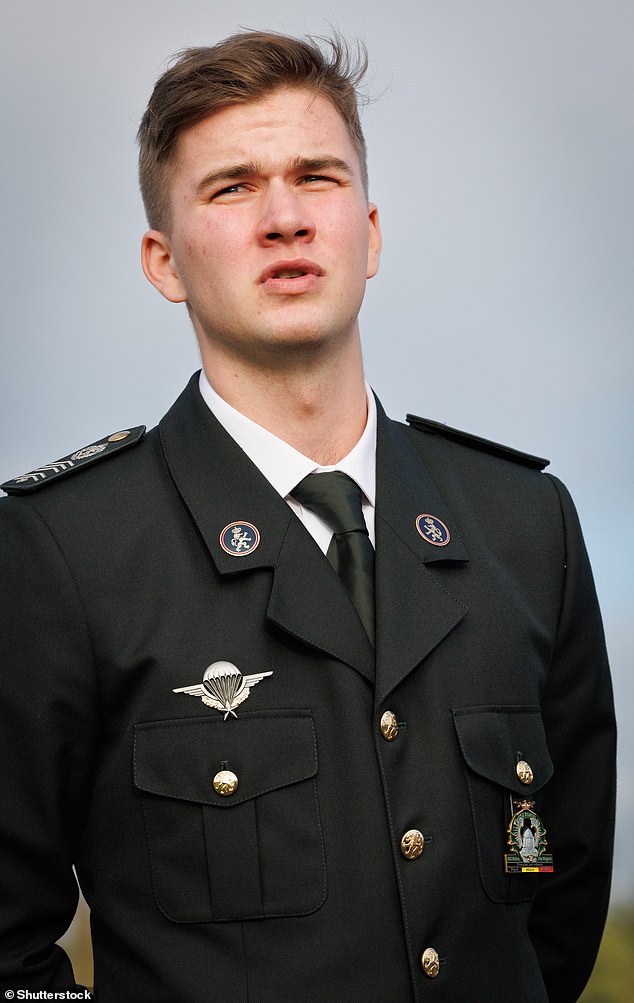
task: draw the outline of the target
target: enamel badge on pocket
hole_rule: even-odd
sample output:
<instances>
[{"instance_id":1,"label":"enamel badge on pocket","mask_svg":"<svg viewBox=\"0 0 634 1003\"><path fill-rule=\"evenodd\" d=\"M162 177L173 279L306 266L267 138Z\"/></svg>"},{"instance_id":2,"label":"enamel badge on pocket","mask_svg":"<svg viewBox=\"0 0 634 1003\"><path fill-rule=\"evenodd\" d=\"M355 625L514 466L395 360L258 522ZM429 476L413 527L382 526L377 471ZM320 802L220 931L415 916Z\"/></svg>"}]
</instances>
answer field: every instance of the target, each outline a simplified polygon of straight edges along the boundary
<instances>
[{"instance_id":1,"label":"enamel badge on pocket","mask_svg":"<svg viewBox=\"0 0 634 1003\"><path fill-rule=\"evenodd\" d=\"M511 852L505 854L505 870L507 874L546 873L553 872L553 856L544 852L547 845L546 830L539 816L532 810L535 802L523 800L514 802L516 809L507 828L508 837L507 842Z\"/></svg>"}]
</instances>

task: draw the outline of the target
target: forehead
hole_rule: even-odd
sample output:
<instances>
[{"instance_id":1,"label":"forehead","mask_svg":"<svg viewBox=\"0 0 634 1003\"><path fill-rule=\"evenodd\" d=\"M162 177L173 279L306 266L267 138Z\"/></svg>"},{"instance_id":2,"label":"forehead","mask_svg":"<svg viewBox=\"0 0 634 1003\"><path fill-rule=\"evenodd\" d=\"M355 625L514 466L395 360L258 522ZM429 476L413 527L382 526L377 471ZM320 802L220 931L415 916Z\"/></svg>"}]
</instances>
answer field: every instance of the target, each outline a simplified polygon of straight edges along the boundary
<instances>
[{"instance_id":1,"label":"forehead","mask_svg":"<svg viewBox=\"0 0 634 1003\"><path fill-rule=\"evenodd\" d=\"M297 157L336 156L349 161L356 173L359 168L357 155L345 123L335 106L328 98L305 88L283 88L253 102L225 107L212 113L200 122L184 130L179 138L175 162L176 171L190 173L254 160L266 164Z\"/></svg>"}]
</instances>

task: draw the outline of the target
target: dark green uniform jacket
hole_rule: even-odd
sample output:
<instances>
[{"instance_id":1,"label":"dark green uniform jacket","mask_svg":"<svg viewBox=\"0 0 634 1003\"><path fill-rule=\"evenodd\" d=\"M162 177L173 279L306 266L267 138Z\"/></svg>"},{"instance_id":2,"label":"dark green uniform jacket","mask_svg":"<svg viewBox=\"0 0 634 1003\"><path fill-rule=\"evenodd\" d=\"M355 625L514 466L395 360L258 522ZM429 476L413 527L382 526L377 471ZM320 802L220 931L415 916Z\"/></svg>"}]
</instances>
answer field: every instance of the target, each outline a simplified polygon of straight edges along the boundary
<instances>
[{"instance_id":1,"label":"dark green uniform jacket","mask_svg":"<svg viewBox=\"0 0 634 1003\"><path fill-rule=\"evenodd\" d=\"M614 725L609 675L594 588L574 509L563 485L535 468L388 420L379 407L376 520L376 654L339 579L305 528L205 407L194 380L158 427L134 445L78 465L35 490L0 502L2 629L0 652L1 762L0 984L4 987L53 988L73 985L69 962L54 943L71 921L77 900L74 864L91 911L99 1002L252 1003L410 1003L567 1003L576 999L593 963L606 909L612 844ZM523 798L543 823L554 872L506 874L507 826ZM229 715L176 688L201 684L205 668L217 661L231 661L244 676L270 672ZM244 524L258 545L233 553L226 529ZM419 515L429 515L451 535L432 542L416 528ZM239 780L233 795L217 794L213 778L226 769ZM424 852L408 860L408 845L401 837L412 829L424 836ZM520 760L532 768L529 785L517 775Z\"/></svg>"}]
</instances>

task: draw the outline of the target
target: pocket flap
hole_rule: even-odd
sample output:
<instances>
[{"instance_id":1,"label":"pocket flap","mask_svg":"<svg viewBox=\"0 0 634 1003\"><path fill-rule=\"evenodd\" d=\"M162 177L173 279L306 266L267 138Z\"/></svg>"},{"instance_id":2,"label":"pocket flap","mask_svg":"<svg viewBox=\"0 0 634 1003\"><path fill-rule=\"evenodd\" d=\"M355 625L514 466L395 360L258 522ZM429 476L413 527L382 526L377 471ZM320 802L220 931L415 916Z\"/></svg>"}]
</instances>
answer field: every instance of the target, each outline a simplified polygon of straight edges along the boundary
<instances>
[{"instance_id":1,"label":"pocket flap","mask_svg":"<svg viewBox=\"0 0 634 1003\"><path fill-rule=\"evenodd\" d=\"M553 765L548 751L540 706L477 706L454 709L453 716L460 746L465 760L470 769L506 789L522 794L527 798L545 785L553 774ZM530 784L522 783L517 774L516 769L519 759L528 762L534 776Z\"/></svg>"},{"instance_id":2,"label":"pocket flap","mask_svg":"<svg viewBox=\"0 0 634 1003\"><path fill-rule=\"evenodd\" d=\"M137 788L156 795L221 807L230 807L265 793L314 777L317 772L317 749L310 710L285 710L259 713L241 713L238 718L223 719L222 715L138 723L135 727L134 754L134 781ZM213 785L214 776L223 769L231 770L238 778L238 787L234 794L225 797L215 792Z\"/></svg>"}]
</instances>

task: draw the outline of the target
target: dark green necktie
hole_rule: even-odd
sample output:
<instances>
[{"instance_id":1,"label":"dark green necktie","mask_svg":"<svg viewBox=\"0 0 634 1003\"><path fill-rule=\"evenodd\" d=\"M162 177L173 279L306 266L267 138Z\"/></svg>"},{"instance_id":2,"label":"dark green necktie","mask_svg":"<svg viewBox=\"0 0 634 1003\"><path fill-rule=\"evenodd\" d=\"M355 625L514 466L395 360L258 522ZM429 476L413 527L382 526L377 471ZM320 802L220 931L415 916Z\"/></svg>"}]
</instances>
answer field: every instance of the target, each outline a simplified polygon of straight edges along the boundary
<instances>
[{"instance_id":1,"label":"dark green necktie","mask_svg":"<svg viewBox=\"0 0 634 1003\"><path fill-rule=\"evenodd\" d=\"M375 640L374 549L370 541L362 510L361 491L357 484L343 472L313 473L304 478L290 494L303 505L316 512L334 532L326 556L347 588L372 644Z\"/></svg>"}]
</instances>

